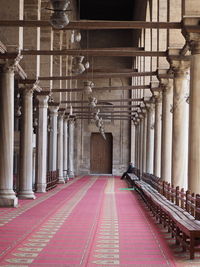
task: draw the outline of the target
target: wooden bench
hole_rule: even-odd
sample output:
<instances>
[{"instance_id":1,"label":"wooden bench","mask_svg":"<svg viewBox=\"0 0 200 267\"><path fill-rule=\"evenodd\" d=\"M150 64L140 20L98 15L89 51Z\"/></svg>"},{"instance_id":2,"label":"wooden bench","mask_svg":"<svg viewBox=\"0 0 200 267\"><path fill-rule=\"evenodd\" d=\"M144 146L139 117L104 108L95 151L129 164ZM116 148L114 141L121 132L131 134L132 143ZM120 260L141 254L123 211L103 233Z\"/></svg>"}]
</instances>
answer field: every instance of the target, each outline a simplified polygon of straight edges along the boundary
<instances>
[{"instance_id":1,"label":"wooden bench","mask_svg":"<svg viewBox=\"0 0 200 267\"><path fill-rule=\"evenodd\" d=\"M134 181L137 180L141 179L140 178L139 170L137 168L133 167L132 170L132 172L131 173L127 173L125 178L126 178L129 185L131 188L134 184Z\"/></svg>"},{"instance_id":2,"label":"wooden bench","mask_svg":"<svg viewBox=\"0 0 200 267\"><path fill-rule=\"evenodd\" d=\"M56 187L58 183L58 171L48 171L47 174L47 182L46 191L48 191Z\"/></svg>"},{"instance_id":3,"label":"wooden bench","mask_svg":"<svg viewBox=\"0 0 200 267\"><path fill-rule=\"evenodd\" d=\"M200 196L198 195L191 194L190 191L184 192L184 189L179 190L179 186L175 188L168 183L162 181L158 178L148 174L142 175L142 180L134 180L134 185L140 193L155 217L163 226L168 228L168 231L172 233L172 237L175 237L176 243L181 245L184 250L189 250L190 255L190 259L194 259L195 252L200 252L199 242L200 236Z\"/></svg>"}]
</instances>

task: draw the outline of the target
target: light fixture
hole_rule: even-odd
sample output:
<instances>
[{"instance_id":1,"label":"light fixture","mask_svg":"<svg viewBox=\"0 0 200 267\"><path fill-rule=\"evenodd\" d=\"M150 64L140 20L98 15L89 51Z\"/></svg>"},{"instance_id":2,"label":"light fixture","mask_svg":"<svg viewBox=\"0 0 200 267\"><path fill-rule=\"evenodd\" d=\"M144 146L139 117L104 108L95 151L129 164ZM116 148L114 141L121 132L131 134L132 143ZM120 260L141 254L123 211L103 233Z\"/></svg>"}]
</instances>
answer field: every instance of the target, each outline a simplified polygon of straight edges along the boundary
<instances>
[{"instance_id":1,"label":"light fixture","mask_svg":"<svg viewBox=\"0 0 200 267\"><path fill-rule=\"evenodd\" d=\"M86 61L84 65L85 67L85 69L89 69L90 65L89 61Z\"/></svg>"},{"instance_id":2,"label":"light fixture","mask_svg":"<svg viewBox=\"0 0 200 267\"><path fill-rule=\"evenodd\" d=\"M72 71L73 74L80 74L84 72L85 70L85 68L82 62L83 62L84 56L77 56L73 58L73 62Z\"/></svg>"},{"instance_id":3,"label":"light fixture","mask_svg":"<svg viewBox=\"0 0 200 267\"><path fill-rule=\"evenodd\" d=\"M97 103L97 99L94 97L89 97L89 106L93 108L95 108Z\"/></svg>"},{"instance_id":4,"label":"light fixture","mask_svg":"<svg viewBox=\"0 0 200 267\"><path fill-rule=\"evenodd\" d=\"M94 85L95 84L91 81L84 81L84 92L87 94L91 94L92 92L92 88Z\"/></svg>"},{"instance_id":5,"label":"light fixture","mask_svg":"<svg viewBox=\"0 0 200 267\"><path fill-rule=\"evenodd\" d=\"M81 33L74 30L72 30L71 35L71 43L80 42L81 40Z\"/></svg>"},{"instance_id":6,"label":"light fixture","mask_svg":"<svg viewBox=\"0 0 200 267\"><path fill-rule=\"evenodd\" d=\"M53 27L57 29L63 29L67 24L68 26L69 22L68 15L65 13L68 6L70 2L69 0L50 0L52 6L54 11L51 17L50 18L50 22Z\"/></svg>"}]
</instances>

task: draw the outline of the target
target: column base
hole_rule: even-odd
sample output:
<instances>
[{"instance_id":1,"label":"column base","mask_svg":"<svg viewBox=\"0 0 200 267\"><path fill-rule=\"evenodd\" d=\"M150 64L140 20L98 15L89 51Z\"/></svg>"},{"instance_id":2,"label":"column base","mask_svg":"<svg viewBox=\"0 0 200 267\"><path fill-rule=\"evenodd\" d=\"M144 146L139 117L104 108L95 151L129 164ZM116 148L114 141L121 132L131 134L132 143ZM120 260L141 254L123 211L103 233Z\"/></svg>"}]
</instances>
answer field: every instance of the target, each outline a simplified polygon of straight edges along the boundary
<instances>
[{"instance_id":1,"label":"column base","mask_svg":"<svg viewBox=\"0 0 200 267\"><path fill-rule=\"evenodd\" d=\"M36 192L39 193L45 193L46 191L46 185L47 187L46 183L42 184L44 183L39 183L37 184L36 185Z\"/></svg>"},{"instance_id":2,"label":"column base","mask_svg":"<svg viewBox=\"0 0 200 267\"><path fill-rule=\"evenodd\" d=\"M73 172L69 172L69 178L74 178L74 173Z\"/></svg>"},{"instance_id":3,"label":"column base","mask_svg":"<svg viewBox=\"0 0 200 267\"><path fill-rule=\"evenodd\" d=\"M17 197L11 198L6 198L0 197L0 207L17 207L18 205L18 199Z\"/></svg>"},{"instance_id":4,"label":"column base","mask_svg":"<svg viewBox=\"0 0 200 267\"><path fill-rule=\"evenodd\" d=\"M62 176L60 176L58 182L60 184L64 184L65 182L64 177Z\"/></svg>"},{"instance_id":5,"label":"column base","mask_svg":"<svg viewBox=\"0 0 200 267\"><path fill-rule=\"evenodd\" d=\"M21 199L35 199L36 198L33 192L31 191L27 191L23 190L25 191L20 191L18 194L18 198Z\"/></svg>"},{"instance_id":6,"label":"column base","mask_svg":"<svg viewBox=\"0 0 200 267\"><path fill-rule=\"evenodd\" d=\"M0 192L0 207L16 207L18 204L18 198L16 196L15 192L12 190L5 189L1 189Z\"/></svg>"}]
</instances>

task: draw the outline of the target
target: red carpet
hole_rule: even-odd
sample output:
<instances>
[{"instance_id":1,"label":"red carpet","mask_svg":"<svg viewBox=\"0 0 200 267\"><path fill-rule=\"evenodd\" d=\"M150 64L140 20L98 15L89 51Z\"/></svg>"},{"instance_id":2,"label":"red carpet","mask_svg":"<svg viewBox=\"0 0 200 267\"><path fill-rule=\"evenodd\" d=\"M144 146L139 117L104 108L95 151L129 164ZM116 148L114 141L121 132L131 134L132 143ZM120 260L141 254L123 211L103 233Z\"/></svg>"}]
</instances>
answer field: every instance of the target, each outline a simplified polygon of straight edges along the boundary
<instances>
[{"instance_id":1,"label":"red carpet","mask_svg":"<svg viewBox=\"0 0 200 267\"><path fill-rule=\"evenodd\" d=\"M64 266L62 267L87 266L141 266L175 266L174 259L164 240L152 220L148 212L143 209L137 194L120 188L126 187L125 182L118 178L108 177L94 177L85 176L83 178L71 181L67 185L62 185L46 194L40 194L36 200L32 201L23 201L19 209L0 209L1 218L0 225L0 266L16 266L20 267L31 266Z\"/></svg>"}]
</instances>

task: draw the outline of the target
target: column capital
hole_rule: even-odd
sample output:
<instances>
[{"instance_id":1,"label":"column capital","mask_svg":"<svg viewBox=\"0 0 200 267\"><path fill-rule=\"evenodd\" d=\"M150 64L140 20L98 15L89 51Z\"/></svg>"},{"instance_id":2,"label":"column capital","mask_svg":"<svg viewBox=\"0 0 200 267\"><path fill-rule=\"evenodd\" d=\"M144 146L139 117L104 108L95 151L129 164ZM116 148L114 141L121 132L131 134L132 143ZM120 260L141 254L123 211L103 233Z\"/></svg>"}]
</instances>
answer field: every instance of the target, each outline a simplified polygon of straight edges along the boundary
<instances>
[{"instance_id":1,"label":"column capital","mask_svg":"<svg viewBox=\"0 0 200 267\"><path fill-rule=\"evenodd\" d=\"M64 119L65 113L65 111L58 111L58 115L59 119Z\"/></svg>"},{"instance_id":2,"label":"column capital","mask_svg":"<svg viewBox=\"0 0 200 267\"><path fill-rule=\"evenodd\" d=\"M48 108L48 102L49 96L47 95L37 95L38 103L38 107L41 108Z\"/></svg>"},{"instance_id":3,"label":"column capital","mask_svg":"<svg viewBox=\"0 0 200 267\"><path fill-rule=\"evenodd\" d=\"M180 77L180 78L183 77L183 78L189 76L190 68L190 57L188 56L182 56L180 55L181 49L177 48L169 48L168 50L168 54L167 59L170 65L170 69L173 73L175 78Z\"/></svg>"},{"instance_id":4,"label":"column capital","mask_svg":"<svg viewBox=\"0 0 200 267\"><path fill-rule=\"evenodd\" d=\"M0 64L2 65L2 70L4 71L13 72L18 71L19 63L23 57L21 54L20 50L19 52L16 57L17 58L10 59L0 60Z\"/></svg>"},{"instance_id":5,"label":"column capital","mask_svg":"<svg viewBox=\"0 0 200 267\"><path fill-rule=\"evenodd\" d=\"M161 92L156 92L154 95L155 100L155 104L162 103L162 92L160 91Z\"/></svg>"},{"instance_id":6,"label":"column capital","mask_svg":"<svg viewBox=\"0 0 200 267\"><path fill-rule=\"evenodd\" d=\"M182 33L185 38L187 43L188 43L192 54L200 54L200 33L196 32L193 29L192 31L192 26L195 27L195 26L199 26L200 18L200 17L194 16L185 16L183 19L183 28Z\"/></svg>"},{"instance_id":7,"label":"column capital","mask_svg":"<svg viewBox=\"0 0 200 267\"><path fill-rule=\"evenodd\" d=\"M166 93L172 90L173 86L173 79L169 78L171 79L168 78L164 79L165 78L161 79L161 81L160 85L163 93Z\"/></svg>"},{"instance_id":8,"label":"column capital","mask_svg":"<svg viewBox=\"0 0 200 267\"><path fill-rule=\"evenodd\" d=\"M58 115L59 106L49 106L49 110L51 115Z\"/></svg>"},{"instance_id":9,"label":"column capital","mask_svg":"<svg viewBox=\"0 0 200 267\"><path fill-rule=\"evenodd\" d=\"M148 112L153 112L155 109L155 103L153 101L146 104L147 113Z\"/></svg>"},{"instance_id":10,"label":"column capital","mask_svg":"<svg viewBox=\"0 0 200 267\"><path fill-rule=\"evenodd\" d=\"M26 80L20 87L23 89L23 93L25 94L29 94L31 95L35 92L40 92L42 90L40 86L39 88L39 81L37 80L36 79L35 83L31 84L26 84Z\"/></svg>"}]
</instances>

